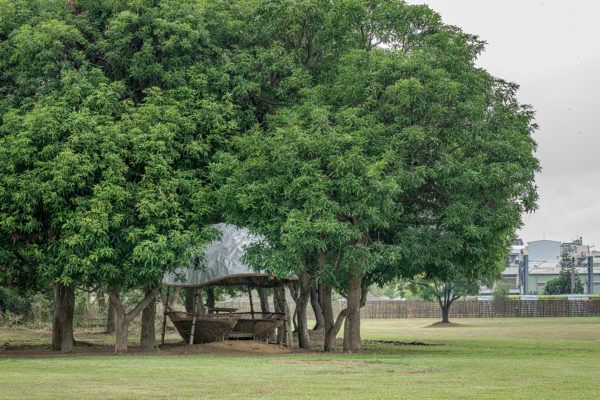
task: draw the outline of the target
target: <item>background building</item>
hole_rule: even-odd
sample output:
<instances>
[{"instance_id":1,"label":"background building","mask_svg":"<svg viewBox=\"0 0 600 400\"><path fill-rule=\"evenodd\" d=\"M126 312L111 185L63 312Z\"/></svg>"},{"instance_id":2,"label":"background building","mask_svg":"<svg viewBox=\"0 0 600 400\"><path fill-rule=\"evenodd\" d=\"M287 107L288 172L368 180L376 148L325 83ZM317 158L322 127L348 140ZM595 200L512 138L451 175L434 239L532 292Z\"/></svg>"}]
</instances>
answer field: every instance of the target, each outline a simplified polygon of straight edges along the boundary
<instances>
[{"instance_id":1,"label":"background building","mask_svg":"<svg viewBox=\"0 0 600 400\"><path fill-rule=\"evenodd\" d=\"M517 239L513 245L507 258L507 267L502 273L502 281L510 284L510 294L542 294L545 286L551 280L559 276L561 255L566 253L575 260L575 272L584 284L585 294L600 294L600 251L592 251L593 246L584 244L582 237L570 242L563 242L543 239L529 242L525 246L521 239ZM593 293L588 293L588 256L594 257L593 278ZM528 255L528 293L523 293L524 270L523 265L525 255ZM493 288L481 287L480 295L489 295L493 293Z\"/></svg>"},{"instance_id":2,"label":"background building","mask_svg":"<svg viewBox=\"0 0 600 400\"><path fill-rule=\"evenodd\" d=\"M528 242L527 247L522 251L529 256L528 281L528 293L521 294L542 294L547 282L558 277L560 273L560 264L561 256L564 252L574 259L575 269L575 274L579 276L584 285L584 293L589 295L588 290L588 256L594 255L590 250L590 246L583 243L583 238L581 237L570 242L561 242L549 240L540 240ZM600 294L600 257L594 259L593 276L593 294Z\"/></svg>"}]
</instances>

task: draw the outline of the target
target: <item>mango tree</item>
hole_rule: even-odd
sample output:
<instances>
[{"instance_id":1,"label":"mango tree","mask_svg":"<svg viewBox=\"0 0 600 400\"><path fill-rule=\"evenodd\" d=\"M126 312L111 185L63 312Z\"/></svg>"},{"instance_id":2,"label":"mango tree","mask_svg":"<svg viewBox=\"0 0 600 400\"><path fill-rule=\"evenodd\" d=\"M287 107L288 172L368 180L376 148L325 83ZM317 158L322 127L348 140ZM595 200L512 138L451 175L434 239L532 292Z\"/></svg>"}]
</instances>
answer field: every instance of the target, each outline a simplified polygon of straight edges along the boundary
<instances>
[{"instance_id":1,"label":"mango tree","mask_svg":"<svg viewBox=\"0 0 600 400\"><path fill-rule=\"evenodd\" d=\"M206 227L213 217L205 195L205 168L212 152L236 129L236 118L227 96L229 89L228 77L214 66L217 50L206 37L203 2L162 1L150 3L97 2L81 0L60 3L49 1L2 2L0 24L1 81L0 119L0 209L3 252L9 252L11 265L36 266L36 272L67 292L55 298L68 313L75 284L92 290L103 286L118 312L117 351L126 351L126 326L154 297L163 272L186 262L189 248L212 237ZM148 296L128 313L123 309L118 293L135 288L145 290ZM71 331L72 315L56 319L57 346L68 352L73 338L60 336Z\"/></svg>"},{"instance_id":2,"label":"mango tree","mask_svg":"<svg viewBox=\"0 0 600 400\"><path fill-rule=\"evenodd\" d=\"M268 111L258 115L260 123L233 141L232 151L219 157L212 170L226 217L267 236L274 250L283 252L287 267L337 285L347 296L344 348L348 351L360 350L359 313L364 277L370 282L405 275L428 273L435 277L447 274L443 263L447 256L477 276L490 269L495 273L495 261L505 251L524 211L533 210L536 196L532 178L539 165L534 157L532 111L515 100L516 86L493 77L473 64L483 48L485 43L455 27L443 25L437 15L425 7L410 7L401 2L367 2L355 1L329 10L330 15L345 15L344 23L335 27L327 25L328 17L321 18L318 30L310 24L275 24L277 34L269 43L278 43L284 57L292 57L287 75L297 77L290 82L301 86L298 91L282 92L282 71L271 72L271 80L257 87ZM431 247L431 232L442 232L450 247ZM334 338L335 325L325 311L327 330ZM300 6L312 11L311 2L304 2Z\"/></svg>"}]
</instances>

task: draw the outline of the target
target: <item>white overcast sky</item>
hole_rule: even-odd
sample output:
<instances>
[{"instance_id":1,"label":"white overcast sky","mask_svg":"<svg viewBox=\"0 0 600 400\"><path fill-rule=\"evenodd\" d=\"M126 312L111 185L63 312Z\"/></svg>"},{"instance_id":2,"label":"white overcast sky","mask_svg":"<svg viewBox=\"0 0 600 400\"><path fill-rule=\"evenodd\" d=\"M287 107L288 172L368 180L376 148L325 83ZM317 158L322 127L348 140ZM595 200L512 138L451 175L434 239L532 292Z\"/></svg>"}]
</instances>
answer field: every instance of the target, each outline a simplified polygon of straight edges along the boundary
<instances>
[{"instance_id":1,"label":"white overcast sky","mask_svg":"<svg viewBox=\"0 0 600 400\"><path fill-rule=\"evenodd\" d=\"M539 194L538 209L535 213L523 216L524 226L518 233L526 241L548 239L566 242L582 235L585 244L595 244L600 251L600 4L599 0L408 0L412 4L427 4L442 16L444 22L461 27L465 32L477 35L489 44L477 63L491 74L520 84L519 99L523 103L532 105L536 111L536 121L540 127L534 136L538 144L537 156L543 168L536 178Z\"/></svg>"}]
</instances>

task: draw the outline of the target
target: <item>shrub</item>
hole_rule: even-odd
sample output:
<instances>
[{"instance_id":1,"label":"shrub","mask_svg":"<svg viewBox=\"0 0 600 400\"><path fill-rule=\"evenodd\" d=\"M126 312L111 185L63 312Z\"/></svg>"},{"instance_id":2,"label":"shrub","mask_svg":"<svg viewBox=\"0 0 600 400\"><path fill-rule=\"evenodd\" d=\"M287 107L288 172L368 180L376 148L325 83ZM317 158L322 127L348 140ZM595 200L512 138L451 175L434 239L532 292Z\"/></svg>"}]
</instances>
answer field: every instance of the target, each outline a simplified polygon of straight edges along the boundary
<instances>
[{"instance_id":1,"label":"shrub","mask_svg":"<svg viewBox=\"0 0 600 400\"><path fill-rule=\"evenodd\" d=\"M43 323L50 322L52 317L52 302L48 299L42 294L38 293L32 297L31 311L34 323L37 329L41 328Z\"/></svg>"},{"instance_id":2,"label":"shrub","mask_svg":"<svg viewBox=\"0 0 600 400\"><path fill-rule=\"evenodd\" d=\"M30 304L26 299L15 294L12 290L5 288L0 287L0 312L6 315L11 312L17 315L24 316L28 314L30 310Z\"/></svg>"},{"instance_id":3,"label":"shrub","mask_svg":"<svg viewBox=\"0 0 600 400\"><path fill-rule=\"evenodd\" d=\"M493 294L493 300L498 301L500 300L503 301L508 299L509 292L510 290L510 286L508 283L504 282L498 282L495 287Z\"/></svg>"}]
</instances>

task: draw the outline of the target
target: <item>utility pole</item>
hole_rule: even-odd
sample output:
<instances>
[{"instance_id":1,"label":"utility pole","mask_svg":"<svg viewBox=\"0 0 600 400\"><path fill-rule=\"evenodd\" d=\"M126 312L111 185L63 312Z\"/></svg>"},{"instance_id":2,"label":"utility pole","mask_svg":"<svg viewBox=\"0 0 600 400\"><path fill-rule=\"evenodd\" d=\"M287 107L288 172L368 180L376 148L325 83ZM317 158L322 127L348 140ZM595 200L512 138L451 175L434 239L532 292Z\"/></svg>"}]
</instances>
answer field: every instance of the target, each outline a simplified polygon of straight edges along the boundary
<instances>
[{"instance_id":1,"label":"utility pole","mask_svg":"<svg viewBox=\"0 0 600 400\"><path fill-rule=\"evenodd\" d=\"M529 266L529 262L528 255L524 255L523 260L523 275L522 273L523 279L522 285L523 289L523 295L528 295L528 282L529 276L528 278Z\"/></svg>"},{"instance_id":2,"label":"utility pole","mask_svg":"<svg viewBox=\"0 0 600 400\"><path fill-rule=\"evenodd\" d=\"M571 257L571 289L570 293L573 294L574 294L575 290L575 257Z\"/></svg>"},{"instance_id":3,"label":"utility pole","mask_svg":"<svg viewBox=\"0 0 600 400\"><path fill-rule=\"evenodd\" d=\"M588 294L593 295L594 291L593 275L593 271L594 257L592 256L588 256Z\"/></svg>"}]
</instances>

